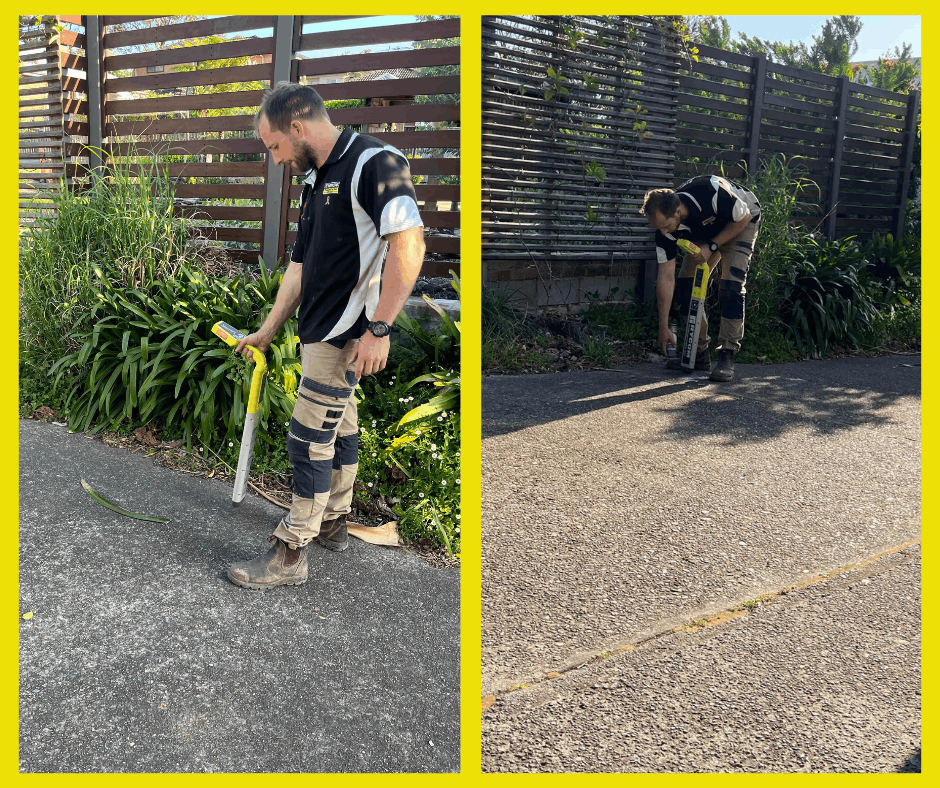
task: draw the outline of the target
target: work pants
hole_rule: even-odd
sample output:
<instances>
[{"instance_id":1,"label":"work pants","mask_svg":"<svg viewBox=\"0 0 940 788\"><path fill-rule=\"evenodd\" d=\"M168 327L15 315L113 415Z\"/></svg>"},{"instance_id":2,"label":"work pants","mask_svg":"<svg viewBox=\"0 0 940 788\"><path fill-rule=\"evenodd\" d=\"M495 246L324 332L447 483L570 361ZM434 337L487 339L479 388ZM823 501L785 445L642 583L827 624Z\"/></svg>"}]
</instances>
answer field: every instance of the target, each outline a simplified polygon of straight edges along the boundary
<instances>
[{"instance_id":1,"label":"work pants","mask_svg":"<svg viewBox=\"0 0 940 788\"><path fill-rule=\"evenodd\" d=\"M287 447L293 471L293 492L290 512L279 524L273 535L294 547L302 547L317 537L322 522L332 520L349 513L358 466L358 440L357 405L353 392L358 380L355 376L353 359L359 340L350 338L341 348L327 342L302 344L302 377L289 428Z\"/></svg>"}]
</instances>

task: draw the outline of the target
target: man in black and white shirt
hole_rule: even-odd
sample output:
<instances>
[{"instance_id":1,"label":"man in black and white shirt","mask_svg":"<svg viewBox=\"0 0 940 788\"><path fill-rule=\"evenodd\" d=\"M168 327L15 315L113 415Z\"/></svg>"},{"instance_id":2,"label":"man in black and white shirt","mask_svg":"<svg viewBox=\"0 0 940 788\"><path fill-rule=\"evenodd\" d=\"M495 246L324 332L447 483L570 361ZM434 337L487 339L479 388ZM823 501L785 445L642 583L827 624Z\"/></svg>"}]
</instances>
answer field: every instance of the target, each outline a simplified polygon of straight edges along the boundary
<instances>
[{"instance_id":1,"label":"man in black and white shirt","mask_svg":"<svg viewBox=\"0 0 940 788\"><path fill-rule=\"evenodd\" d=\"M695 365L695 369L711 371L711 380L730 381L733 377L733 359L741 344L744 328L745 284L760 225L760 204L752 192L722 177L703 175L688 180L676 189L657 189L647 192L640 212L656 230L655 239L658 265L657 298L659 317L659 343L665 355L667 345L676 345L668 321L674 295L682 310L688 311L695 268L720 250L721 256L721 279L720 286L721 316L717 365L711 370L709 350L708 323L704 316ZM685 253L681 270L676 278L676 259L678 239L687 239L700 248L698 255ZM680 368L677 360L670 368Z\"/></svg>"},{"instance_id":2,"label":"man in black and white shirt","mask_svg":"<svg viewBox=\"0 0 940 788\"><path fill-rule=\"evenodd\" d=\"M311 87L281 82L265 94L255 119L257 131L275 163L306 173L297 238L273 308L259 330L240 341L235 350L250 358L247 344L266 352L278 330L297 310L303 374L289 428L288 451L293 471L292 507L271 536L274 545L264 556L231 565L227 576L238 585L253 589L302 584L307 578L306 545L313 540L337 552L347 548L346 516L350 509L358 462L357 404L352 393L360 377L384 370L390 347L389 330L412 290L424 258L423 230L407 159L397 150L376 139L332 126L320 96Z\"/></svg>"}]
</instances>

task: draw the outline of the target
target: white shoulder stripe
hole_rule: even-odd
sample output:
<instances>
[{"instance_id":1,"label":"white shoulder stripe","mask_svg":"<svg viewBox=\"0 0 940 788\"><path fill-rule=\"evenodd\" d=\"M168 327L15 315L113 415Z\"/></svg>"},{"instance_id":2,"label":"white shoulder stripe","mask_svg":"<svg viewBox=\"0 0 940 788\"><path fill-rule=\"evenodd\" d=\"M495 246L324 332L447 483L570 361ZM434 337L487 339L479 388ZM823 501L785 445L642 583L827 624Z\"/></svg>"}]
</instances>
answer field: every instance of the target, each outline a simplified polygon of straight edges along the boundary
<instances>
[{"instance_id":1,"label":"white shoulder stripe","mask_svg":"<svg viewBox=\"0 0 940 788\"><path fill-rule=\"evenodd\" d=\"M348 141L347 145L340 156L344 155L348 151L352 144L355 139L359 136L357 132L353 132L350 137Z\"/></svg>"},{"instance_id":2,"label":"white shoulder stripe","mask_svg":"<svg viewBox=\"0 0 940 788\"><path fill-rule=\"evenodd\" d=\"M687 192L681 192L677 193L687 197L695 204L699 211L703 210L698 202L692 195Z\"/></svg>"}]
</instances>

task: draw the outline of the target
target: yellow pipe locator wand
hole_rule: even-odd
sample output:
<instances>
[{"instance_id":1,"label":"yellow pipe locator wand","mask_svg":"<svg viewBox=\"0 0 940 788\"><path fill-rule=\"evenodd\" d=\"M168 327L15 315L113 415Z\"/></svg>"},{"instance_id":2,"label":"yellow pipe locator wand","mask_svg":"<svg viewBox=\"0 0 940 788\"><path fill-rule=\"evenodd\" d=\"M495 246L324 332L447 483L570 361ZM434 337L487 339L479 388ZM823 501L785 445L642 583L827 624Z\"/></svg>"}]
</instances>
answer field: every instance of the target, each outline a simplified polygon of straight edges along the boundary
<instances>
[{"instance_id":1,"label":"yellow pipe locator wand","mask_svg":"<svg viewBox=\"0 0 940 788\"><path fill-rule=\"evenodd\" d=\"M264 381L267 374L266 356L253 346L249 346L255 363L252 376L246 414L232 499L234 504L240 503L246 495L248 477L259 420L260 404ZM233 348L247 335L224 322L220 321L212 327L212 332Z\"/></svg>"}]
</instances>

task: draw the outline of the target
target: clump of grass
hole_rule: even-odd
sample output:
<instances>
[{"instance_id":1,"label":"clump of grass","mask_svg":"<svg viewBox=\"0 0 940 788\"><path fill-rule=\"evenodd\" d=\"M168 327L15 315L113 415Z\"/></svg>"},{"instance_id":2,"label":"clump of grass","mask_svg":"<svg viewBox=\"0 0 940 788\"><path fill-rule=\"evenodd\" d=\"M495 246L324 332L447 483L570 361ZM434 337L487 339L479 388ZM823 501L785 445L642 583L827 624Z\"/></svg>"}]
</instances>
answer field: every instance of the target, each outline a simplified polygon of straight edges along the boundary
<instances>
[{"instance_id":1,"label":"clump of grass","mask_svg":"<svg viewBox=\"0 0 940 788\"><path fill-rule=\"evenodd\" d=\"M600 333L602 334L589 336L582 346L582 349L585 357L598 366L606 368L612 366L614 352L613 345L605 333Z\"/></svg>"},{"instance_id":2,"label":"clump of grass","mask_svg":"<svg viewBox=\"0 0 940 788\"><path fill-rule=\"evenodd\" d=\"M40 196L51 205L53 211L32 223L22 238L19 269L21 296L20 332L21 350L27 364L46 368L59 358L77 347L73 335L89 328L88 320L101 286L93 271L100 268L106 279L121 289L145 289L152 283L177 274L183 261L196 268L201 255L193 222L173 213L174 184L157 157L141 157L132 152L126 157L109 159L103 174L60 186Z\"/></svg>"}]
</instances>

